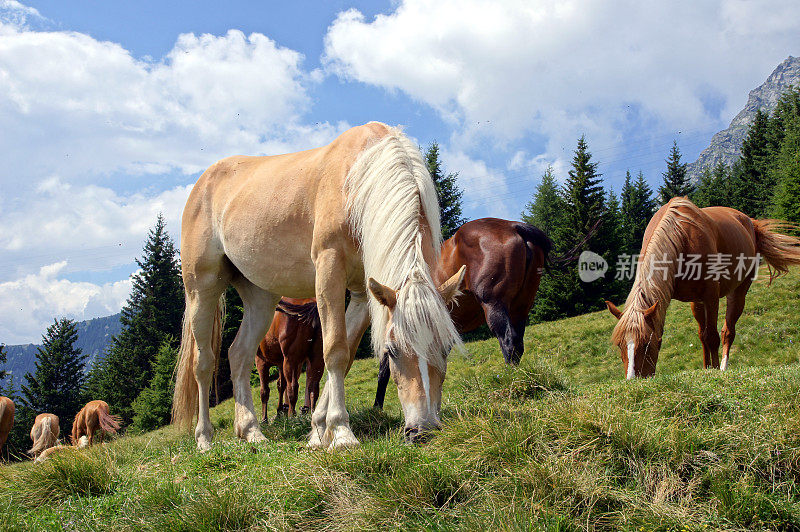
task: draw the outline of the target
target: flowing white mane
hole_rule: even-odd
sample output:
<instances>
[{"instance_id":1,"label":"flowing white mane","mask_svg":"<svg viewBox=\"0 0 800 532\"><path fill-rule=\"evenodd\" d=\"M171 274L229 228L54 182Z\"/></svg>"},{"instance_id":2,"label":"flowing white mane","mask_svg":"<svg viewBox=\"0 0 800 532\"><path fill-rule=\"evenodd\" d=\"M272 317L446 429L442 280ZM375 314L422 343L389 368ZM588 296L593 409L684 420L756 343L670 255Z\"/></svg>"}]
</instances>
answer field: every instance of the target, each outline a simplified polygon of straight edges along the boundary
<instances>
[{"instance_id":1,"label":"flowing white mane","mask_svg":"<svg viewBox=\"0 0 800 532\"><path fill-rule=\"evenodd\" d=\"M442 240L437 196L434 185L418 149L399 129L389 127L389 133L360 154L348 173L344 187L350 226L360 243L365 275L397 291L397 304L393 313L393 334L400 349L413 351L443 371L446 367L446 358L451 348L462 343L444 303L433 282L429 265L425 260L425 250L434 262L438 260ZM370 296L373 351L379 355L385 344L388 310ZM426 244L422 234L429 230L430 237ZM426 245L432 249L423 250Z\"/></svg>"}]
</instances>

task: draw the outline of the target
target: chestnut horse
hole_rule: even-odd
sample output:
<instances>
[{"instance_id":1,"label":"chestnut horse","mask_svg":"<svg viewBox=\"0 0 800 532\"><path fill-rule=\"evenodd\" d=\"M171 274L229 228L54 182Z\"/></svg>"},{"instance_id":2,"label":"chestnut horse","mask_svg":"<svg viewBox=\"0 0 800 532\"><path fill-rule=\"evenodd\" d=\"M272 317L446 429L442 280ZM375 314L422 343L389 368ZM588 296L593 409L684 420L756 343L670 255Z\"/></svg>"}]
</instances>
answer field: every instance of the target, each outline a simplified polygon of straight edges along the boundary
<instances>
[{"instance_id":1,"label":"chestnut horse","mask_svg":"<svg viewBox=\"0 0 800 532\"><path fill-rule=\"evenodd\" d=\"M217 358L221 315L220 298L231 283L243 300L243 320L228 354L234 391L234 434L249 442L265 441L255 414L249 379L258 345L268 331L279 297L317 298L323 339L323 349L328 378L311 421L310 447L332 449L359 443L350 427L345 402L345 380L359 342L371 319L373 348L377 354L388 348L397 355L391 362L405 416L405 437L412 440L438 425L442 389L449 351L462 342L447 312L446 302L457 290L461 279L454 277L437 288L430 273L438 260L441 244L439 209L435 187L416 144L395 128L374 122L347 130L327 146L292 154L256 157L236 156L216 162L200 177L189 196L181 221L181 267L186 296L186 308L173 405L173 423L186 426L197 416L195 437L199 451L210 449L213 430L209 414L209 390ZM347 289L351 291L350 304L344 309Z\"/></svg>"},{"instance_id":2,"label":"chestnut horse","mask_svg":"<svg viewBox=\"0 0 800 532\"><path fill-rule=\"evenodd\" d=\"M627 379L654 375L661 341L667 307L672 299L691 303L692 312L699 325L704 367L727 369L731 346L735 337L735 326L744 309L746 295L757 272L760 257L779 275L788 271L789 266L800 265L800 240L777 232L791 228L789 224L774 220L755 220L732 208L722 207L699 208L686 198L673 198L653 216L645 232L634 284L622 312L611 302L606 302L610 311L618 320L612 335L612 342L619 347ZM720 336L717 330L719 300L727 296L727 307L722 335L722 363L719 359Z\"/></svg>"},{"instance_id":3,"label":"chestnut horse","mask_svg":"<svg viewBox=\"0 0 800 532\"><path fill-rule=\"evenodd\" d=\"M314 410L319 394L319 384L324 371L321 327L316 302L313 298L305 299L281 298L268 333L259 345L256 357L256 366L259 375L262 406L262 422L267 420L267 405L269 398L269 369L274 366L278 368L278 413L288 412L288 416L294 416L298 397L299 385L299 377L305 363L307 370L304 413Z\"/></svg>"},{"instance_id":4,"label":"chestnut horse","mask_svg":"<svg viewBox=\"0 0 800 532\"><path fill-rule=\"evenodd\" d=\"M116 434L120 427L120 421L118 416L114 415L110 415L108 404L101 400L93 400L88 403L79 411L74 420L72 430L72 444L81 447L91 446L94 442L94 437L97 433L101 444L105 433Z\"/></svg>"},{"instance_id":5,"label":"chestnut horse","mask_svg":"<svg viewBox=\"0 0 800 532\"><path fill-rule=\"evenodd\" d=\"M434 280L446 279L466 265L464 290L448 308L459 333L471 332L486 323L499 342L506 362L515 365L519 364L523 351L523 338L528 316L538 290L543 271L553 244L544 232L526 223L492 218L482 218L465 223L443 244L441 257L434 274ZM380 360L378 384L374 406L382 408L389 375L388 359Z\"/></svg>"},{"instance_id":6,"label":"chestnut horse","mask_svg":"<svg viewBox=\"0 0 800 532\"><path fill-rule=\"evenodd\" d=\"M52 447L57 444L60 432L59 419L55 414L47 413L43 413L36 416L34 424L31 430L30 435L33 445L31 449L26 453L36 458L47 449Z\"/></svg>"},{"instance_id":7,"label":"chestnut horse","mask_svg":"<svg viewBox=\"0 0 800 532\"><path fill-rule=\"evenodd\" d=\"M8 397L0 396L0 449L1 451L12 428L14 421L15 407L13 402Z\"/></svg>"}]
</instances>

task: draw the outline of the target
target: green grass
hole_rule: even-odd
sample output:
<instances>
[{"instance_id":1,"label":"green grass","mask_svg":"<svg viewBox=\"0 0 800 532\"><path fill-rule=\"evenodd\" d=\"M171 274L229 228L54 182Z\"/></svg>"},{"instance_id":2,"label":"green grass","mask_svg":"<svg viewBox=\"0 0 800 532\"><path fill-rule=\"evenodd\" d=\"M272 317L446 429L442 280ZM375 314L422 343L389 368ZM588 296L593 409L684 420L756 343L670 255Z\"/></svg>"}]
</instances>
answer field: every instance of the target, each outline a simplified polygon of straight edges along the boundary
<instances>
[{"instance_id":1,"label":"green grass","mask_svg":"<svg viewBox=\"0 0 800 532\"><path fill-rule=\"evenodd\" d=\"M264 425L267 445L249 445L233 438L230 401L212 410L212 420L217 430L212 451L198 455L191 436L169 427L136 437L123 437L102 447L66 454L39 466L28 463L0 466L0 529L107 530L400 529L667 530L750 529L800 530L800 275L796 272L773 283L759 282L753 287L738 332L728 373L702 369L696 327L686 304L671 305L656 378L625 383L619 353L607 343L615 319L606 311L527 328L525 355L520 369L506 368L495 339L468 343L466 353L451 356L443 403L444 429L427 445L411 446L401 443L402 418L396 394L390 385L384 413L371 410L377 371L373 360L357 360L348 378L347 398L353 429L363 443L359 448L332 453L306 451L309 417L275 419Z\"/></svg>"}]
</instances>

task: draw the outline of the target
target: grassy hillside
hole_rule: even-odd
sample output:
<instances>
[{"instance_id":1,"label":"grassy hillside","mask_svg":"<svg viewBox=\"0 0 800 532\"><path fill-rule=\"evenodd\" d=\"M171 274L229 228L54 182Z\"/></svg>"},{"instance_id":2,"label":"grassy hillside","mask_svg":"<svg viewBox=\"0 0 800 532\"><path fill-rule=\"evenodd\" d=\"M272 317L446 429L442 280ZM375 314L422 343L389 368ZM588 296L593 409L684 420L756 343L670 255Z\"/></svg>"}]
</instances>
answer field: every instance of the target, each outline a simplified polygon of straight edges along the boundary
<instances>
[{"instance_id":1,"label":"grassy hillside","mask_svg":"<svg viewBox=\"0 0 800 532\"><path fill-rule=\"evenodd\" d=\"M333 453L306 451L307 417L274 420L263 427L270 441L264 446L242 443L232 437L233 404L227 402L212 410L217 439L210 453L196 454L192 438L169 427L90 450L65 453L40 466L27 463L0 467L0 529L155 530L235 529L531 529L554 530L609 529L652 530L765 529L800 529L800 313L800 273L796 272L769 285L763 281L753 287L726 374L702 369L696 329L687 304L671 306L656 378L625 383L619 355L607 342L615 320L606 311L528 328L525 355L520 369L505 368L495 340L469 343L467 353L451 357L443 404L444 429L426 446L401 444L401 416L395 393L390 386L385 413L371 410L376 372L374 360L357 361L348 379L348 401L353 429L362 442L360 448Z\"/></svg>"}]
</instances>

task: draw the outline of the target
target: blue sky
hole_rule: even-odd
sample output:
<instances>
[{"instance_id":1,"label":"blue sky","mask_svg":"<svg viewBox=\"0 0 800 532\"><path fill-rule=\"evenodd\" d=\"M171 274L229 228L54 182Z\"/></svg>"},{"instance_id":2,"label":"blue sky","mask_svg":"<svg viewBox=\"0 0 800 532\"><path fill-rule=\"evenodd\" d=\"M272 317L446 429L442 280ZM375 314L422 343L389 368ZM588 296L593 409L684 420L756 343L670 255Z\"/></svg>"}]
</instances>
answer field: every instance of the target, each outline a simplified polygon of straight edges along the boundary
<instances>
[{"instance_id":1,"label":"blue sky","mask_svg":"<svg viewBox=\"0 0 800 532\"><path fill-rule=\"evenodd\" d=\"M345 128L372 120L402 125L423 146L438 140L447 170L459 172L467 217L517 217L549 164L563 180L578 136L585 135L607 183L618 191L626 170L640 171L657 187L668 151L675 139L688 162L694 159L715 132L726 127L753 89L787 56L800 54L800 5L792 1L713 0L706 2L467 0L368 2L351 1L311 2L81 2L0 0L0 156L5 163L0 169L0 343L34 342L56 314L83 319L117 312L128 294L133 263L158 212L163 212L177 241L181 210L191 184L215 160L234 153L267 154L299 150L327 143Z\"/></svg>"}]
</instances>

